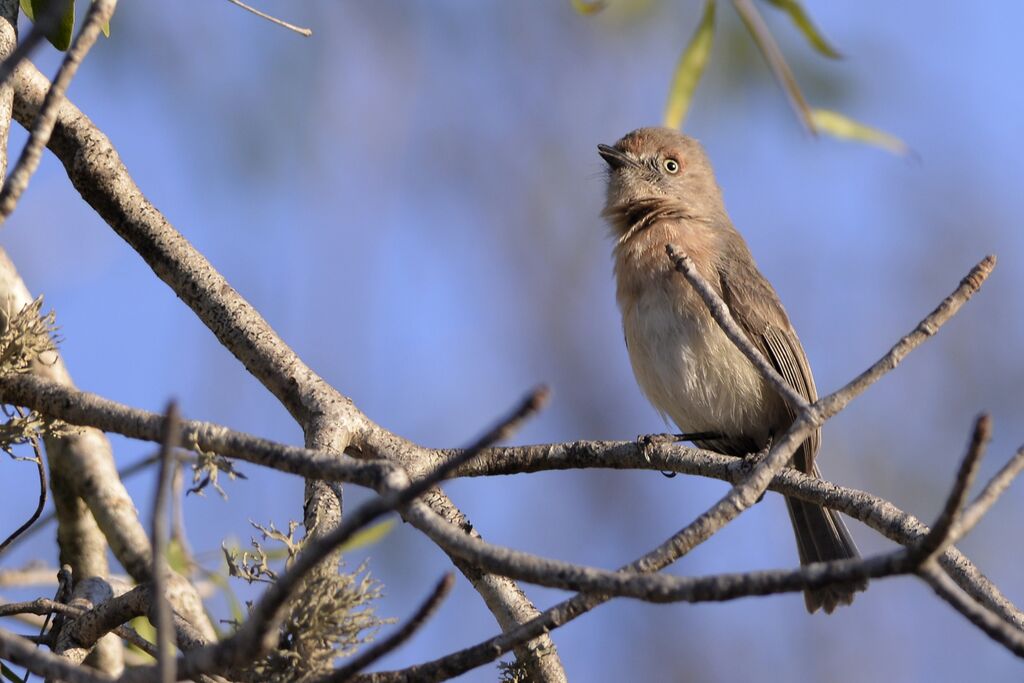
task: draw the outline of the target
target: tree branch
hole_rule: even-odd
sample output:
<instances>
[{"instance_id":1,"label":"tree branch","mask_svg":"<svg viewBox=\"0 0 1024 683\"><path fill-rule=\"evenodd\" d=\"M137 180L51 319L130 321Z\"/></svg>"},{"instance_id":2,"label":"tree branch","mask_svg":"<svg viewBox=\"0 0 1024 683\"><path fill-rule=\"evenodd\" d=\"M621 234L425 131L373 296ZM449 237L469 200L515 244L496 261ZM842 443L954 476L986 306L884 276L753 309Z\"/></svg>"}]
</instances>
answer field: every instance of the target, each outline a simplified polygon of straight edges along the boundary
<instances>
[{"instance_id":1,"label":"tree branch","mask_svg":"<svg viewBox=\"0 0 1024 683\"><path fill-rule=\"evenodd\" d=\"M47 144L57 119L57 112L64 99L65 92L85 56L92 47L101 32L101 27L110 20L118 0L94 0L90 4L84 23L66 54L52 86L48 90L37 117L30 130L30 136L14 168L0 190L0 225L4 222L13 211L21 195L27 188L30 179L38 167L43 151Z\"/></svg>"},{"instance_id":2,"label":"tree branch","mask_svg":"<svg viewBox=\"0 0 1024 683\"><path fill-rule=\"evenodd\" d=\"M0 658L8 659L38 675L49 677L69 683L114 683L116 679L106 674L73 663L64 658L39 649L33 642L0 628Z\"/></svg>"},{"instance_id":3,"label":"tree branch","mask_svg":"<svg viewBox=\"0 0 1024 683\"><path fill-rule=\"evenodd\" d=\"M429 475L410 483L403 471L396 469L388 479L389 492L380 497L369 501L349 515L342 524L328 533L308 541L305 550L297 556L289 569L270 585L251 610L249 616L235 634L216 645L193 650L180 660L178 667L180 674L186 676L220 670L239 665L274 645L285 605L310 572L356 532L384 514L407 505L439 482L459 464L470 460L495 441L505 438L525 420L542 406L547 396L546 388L530 394L514 412L500 422L457 458L443 465ZM125 681L141 680L146 672L133 672Z\"/></svg>"},{"instance_id":4,"label":"tree branch","mask_svg":"<svg viewBox=\"0 0 1024 683\"><path fill-rule=\"evenodd\" d=\"M166 577L169 568L165 565L168 541L167 504L174 467L173 450L179 437L180 417L176 404L172 401L167 408L160 450L160 464L152 514L152 570L153 602L157 640L159 683L173 683L176 679L175 643L172 614L166 593Z\"/></svg>"}]
</instances>

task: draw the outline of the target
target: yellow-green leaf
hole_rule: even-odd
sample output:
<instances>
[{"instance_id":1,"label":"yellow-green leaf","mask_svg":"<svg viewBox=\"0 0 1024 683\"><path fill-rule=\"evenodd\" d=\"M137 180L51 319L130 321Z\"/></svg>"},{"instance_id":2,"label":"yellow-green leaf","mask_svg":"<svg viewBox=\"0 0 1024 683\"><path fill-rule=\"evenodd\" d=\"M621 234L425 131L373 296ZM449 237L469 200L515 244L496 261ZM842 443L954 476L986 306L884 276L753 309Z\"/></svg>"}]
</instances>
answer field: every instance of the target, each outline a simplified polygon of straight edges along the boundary
<instances>
[{"instance_id":1,"label":"yellow-green leaf","mask_svg":"<svg viewBox=\"0 0 1024 683\"><path fill-rule=\"evenodd\" d=\"M572 7L579 13L583 15L590 15L599 12L605 8L607 4L605 0L571 0Z\"/></svg>"},{"instance_id":2,"label":"yellow-green leaf","mask_svg":"<svg viewBox=\"0 0 1024 683\"><path fill-rule=\"evenodd\" d=\"M74 26L75 14L75 0L21 0L20 5L22 10L33 22L46 16L52 5L59 5L53 10L59 13L57 22L47 33L47 39L57 50L66 51L70 45Z\"/></svg>"},{"instance_id":3,"label":"yellow-green leaf","mask_svg":"<svg viewBox=\"0 0 1024 683\"><path fill-rule=\"evenodd\" d=\"M859 142L879 147L895 154L903 155L908 153L909 148L903 141L892 135L858 122L832 110L812 109L811 116L814 125L817 130L837 138Z\"/></svg>"},{"instance_id":4,"label":"yellow-green leaf","mask_svg":"<svg viewBox=\"0 0 1024 683\"><path fill-rule=\"evenodd\" d=\"M379 541L390 532L394 525L394 520L387 520L367 527L353 535L340 549L345 552L371 545Z\"/></svg>"},{"instance_id":5,"label":"yellow-green leaf","mask_svg":"<svg viewBox=\"0 0 1024 683\"><path fill-rule=\"evenodd\" d=\"M767 0L768 3L787 13L794 24L803 34L812 47L824 56L835 59L841 58L841 54L827 41L812 21L798 0Z\"/></svg>"},{"instance_id":6,"label":"yellow-green leaf","mask_svg":"<svg viewBox=\"0 0 1024 683\"><path fill-rule=\"evenodd\" d=\"M704 11L697 29L679 60L674 73L664 116L664 126L671 128L680 128L687 114L694 93L707 63L713 42L715 13L716 5L715 0L706 0Z\"/></svg>"},{"instance_id":7,"label":"yellow-green leaf","mask_svg":"<svg viewBox=\"0 0 1024 683\"><path fill-rule=\"evenodd\" d=\"M149 620L147 616L138 616L130 621L129 625L135 629L143 638L151 643L155 643L156 637L156 630ZM134 645L130 644L127 646L144 657L151 658L148 654Z\"/></svg>"}]
</instances>

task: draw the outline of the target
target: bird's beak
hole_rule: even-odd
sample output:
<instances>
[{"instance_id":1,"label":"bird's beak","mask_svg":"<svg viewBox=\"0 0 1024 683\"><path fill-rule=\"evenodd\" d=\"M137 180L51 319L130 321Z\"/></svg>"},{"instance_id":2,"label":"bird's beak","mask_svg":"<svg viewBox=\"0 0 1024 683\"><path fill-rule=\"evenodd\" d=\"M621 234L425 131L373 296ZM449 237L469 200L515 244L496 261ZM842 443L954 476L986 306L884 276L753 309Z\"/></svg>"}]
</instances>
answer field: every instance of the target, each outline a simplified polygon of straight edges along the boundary
<instances>
[{"instance_id":1,"label":"bird's beak","mask_svg":"<svg viewBox=\"0 0 1024 683\"><path fill-rule=\"evenodd\" d=\"M597 146L600 155L607 163L611 169L616 170L625 166L634 166L635 162L627 155L622 151L615 147L602 144Z\"/></svg>"}]
</instances>

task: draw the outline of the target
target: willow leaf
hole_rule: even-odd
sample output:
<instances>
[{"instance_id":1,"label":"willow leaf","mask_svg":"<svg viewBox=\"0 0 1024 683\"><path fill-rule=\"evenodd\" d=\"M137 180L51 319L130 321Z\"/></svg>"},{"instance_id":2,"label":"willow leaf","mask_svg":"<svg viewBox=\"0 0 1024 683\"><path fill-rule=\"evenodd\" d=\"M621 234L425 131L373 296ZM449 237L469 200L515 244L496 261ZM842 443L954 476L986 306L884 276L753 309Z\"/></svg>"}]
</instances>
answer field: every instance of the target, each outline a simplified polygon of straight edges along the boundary
<instances>
[{"instance_id":1,"label":"willow leaf","mask_svg":"<svg viewBox=\"0 0 1024 683\"><path fill-rule=\"evenodd\" d=\"M31 21L43 20L54 5L52 11L59 12L56 22L47 33L46 37L55 48L61 51L67 50L71 42L75 17L75 0L21 0L20 5L22 10Z\"/></svg>"},{"instance_id":2,"label":"willow leaf","mask_svg":"<svg viewBox=\"0 0 1024 683\"><path fill-rule=\"evenodd\" d=\"M674 73L664 116L664 126L671 128L680 129L692 102L693 96L707 63L713 43L716 0L706 0L704 11L698 27L679 60Z\"/></svg>"},{"instance_id":3,"label":"willow leaf","mask_svg":"<svg viewBox=\"0 0 1024 683\"><path fill-rule=\"evenodd\" d=\"M768 3L787 13L794 24L814 49L824 56L834 59L841 58L841 54L828 42L812 21L803 7L798 0L767 0Z\"/></svg>"},{"instance_id":4,"label":"willow leaf","mask_svg":"<svg viewBox=\"0 0 1024 683\"><path fill-rule=\"evenodd\" d=\"M837 138L859 142L879 147L895 154L904 155L909 152L908 146L900 139L890 134L863 124L832 110L815 108L810 115L817 130Z\"/></svg>"}]
</instances>

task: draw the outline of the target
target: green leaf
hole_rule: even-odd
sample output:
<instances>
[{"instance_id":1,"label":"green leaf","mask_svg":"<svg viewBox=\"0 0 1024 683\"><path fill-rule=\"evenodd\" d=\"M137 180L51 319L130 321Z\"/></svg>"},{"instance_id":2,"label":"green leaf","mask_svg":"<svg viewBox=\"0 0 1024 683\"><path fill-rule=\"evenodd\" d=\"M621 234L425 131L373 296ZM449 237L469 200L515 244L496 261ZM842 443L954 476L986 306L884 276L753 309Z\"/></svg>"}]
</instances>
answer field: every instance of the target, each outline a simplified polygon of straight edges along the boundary
<instances>
[{"instance_id":1,"label":"green leaf","mask_svg":"<svg viewBox=\"0 0 1024 683\"><path fill-rule=\"evenodd\" d=\"M156 643L156 629L149 620L147 616L139 616L132 619L128 624L138 632L140 636L151 643ZM144 658L151 659L150 655L133 644L129 643L126 645L136 653L142 655Z\"/></svg>"},{"instance_id":2,"label":"green leaf","mask_svg":"<svg viewBox=\"0 0 1024 683\"><path fill-rule=\"evenodd\" d=\"M768 3L787 13L794 24L803 34L812 47L824 56L835 59L841 58L841 54L828 42L814 24L798 0L767 0Z\"/></svg>"},{"instance_id":3,"label":"green leaf","mask_svg":"<svg viewBox=\"0 0 1024 683\"><path fill-rule=\"evenodd\" d=\"M18 675L12 670L8 667L2 662L0 662L0 673L6 679L12 683L23 683L22 677Z\"/></svg>"},{"instance_id":4,"label":"green leaf","mask_svg":"<svg viewBox=\"0 0 1024 683\"><path fill-rule=\"evenodd\" d=\"M603 0L571 0L571 4L574 10L580 14L587 15L596 14L605 8L608 4Z\"/></svg>"},{"instance_id":5,"label":"green leaf","mask_svg":"<svg viewBox=\"0 0 1024 683\"><path fill-rule=\"evenodd\" d=\"M378 542L391 531L395 523L393 519L390 519L367 527L356 533L345 543L340 548L341 552L346 552L363 547L372 545Z\"/></svg>"},{"instance_id":6,"label":"green leaf","mask_svg":"<svg viewBox=\"0 0 1024 683\"><path fill-rule=\"evenodd\" d=\"M700 80L708 60L713 42L715 13L716 5L715 0L706 0L704 11L697 29L679 60L674 73L664 114L664 126L677 129L681 127L690 106L693 95Z\"/></svg>"},{"instance_id":7,"label":"green leaf","mask_svg":"<svg viewBox=\"0 0 1024 683\"><path fill-rule=\"evenodd\" d=\"M909 147L900 139L892 135L858 122L832 110L815 108L811 113L811 118L816 129L837 138L859 142L879 147L895 154L904 155L910 151Z\"/></svg>"},{"instance_id":8,"label":"green leaf","mask_svg":"<svg viewBox=\"0 0 1024 683\"><path fill-rule=\"evenodd\" d=\"M70 46L73 32L75 16L75 0L21 0L20 4L23 11L34 23L37 18L43 18L53 4L59 5L56 10L60 13L57 23L47 34L47 39L57 50L64 51Z\"/></svg>"}]
</instances>

